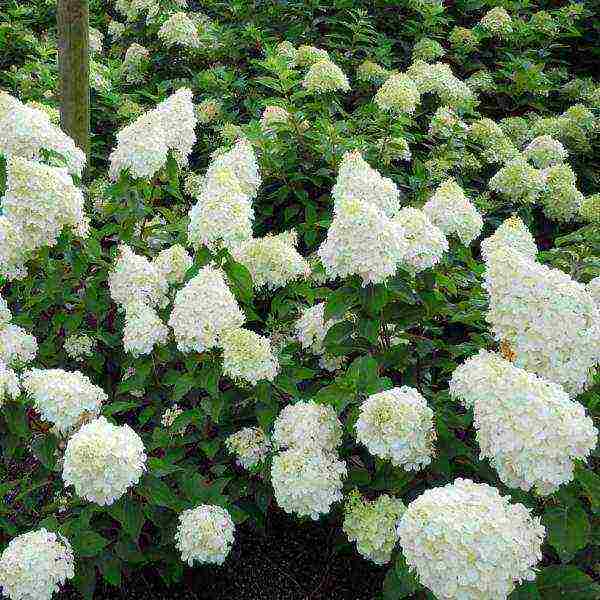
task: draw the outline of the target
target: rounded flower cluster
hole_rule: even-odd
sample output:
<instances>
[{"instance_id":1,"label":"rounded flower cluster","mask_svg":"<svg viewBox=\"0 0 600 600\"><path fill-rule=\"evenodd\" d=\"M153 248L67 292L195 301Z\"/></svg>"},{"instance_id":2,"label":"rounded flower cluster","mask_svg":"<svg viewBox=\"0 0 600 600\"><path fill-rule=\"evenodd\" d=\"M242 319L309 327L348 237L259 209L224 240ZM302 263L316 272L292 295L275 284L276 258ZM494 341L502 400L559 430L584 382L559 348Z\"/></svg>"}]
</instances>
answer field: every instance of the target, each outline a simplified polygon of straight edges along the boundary
<instances>
[{"instance_id":1,"label":"rounded flower cluster","mask_svg":"<svg viewBox=\"0 0 600 600\"><path fill-rule=\"evenodd\" d=\"M17 325L13 324L9 324L0 328L0 362L12 367L20 367L29 363L34 359L37 353L38 347L36 338Z\"/></svg>"},{"instance_id":2,"label":"rounded flower cluster","mask_svg":"<svg viewBox=\"0 0 600 600\"><path fill-rule=\"evenodd\" d=\"M600 224L600 194L594 194L583 199L579 209L579 215L585 222L589 223Z\"/></svg>"},{"instance_id":3,"label":"rounded flower cluster","mask_svg":"<svg viewBox=\"0 0 600 600\"><path fill-rule=\"evenodd\" d=\"M271 443L262 429L255 427L246 427L227 437L225 441L225 444L229 452L235 455L237 464L246 469L250 469L264 460L271 448Z\"/></svg>"},{"instance_id":4,"label":"rounded flower cluster","mask_svg":"<svg viewBox=\"0 0 600 600\"><path fill-rule=\"evenodd\" d=\"M479 354L470 358L454 371L450 384L450 394L461 400L465 406L473 408L476 430L482 458L488 458L499 474L500 480L507 485L528 491L533 487L538 494L545 495L555 492L559 486L572 480L574 461L586 458L596 445L598 432L583 406L571 400L561 387L515 366L510 362L495 354L480 350Z\"/></svg>"},{"instance_id":5,"label":"rounded flower cluster","mask_svg":"<svg viewBox=\"0 0 600 600\"><path fill-rule=\"evenodd\" d=\"M213 157L201 186L196 190L190 190L198 200L197 204L190 209L188 232L190 243L196 247L204 245L211 249L217 249L220 244L230 248L242 241L252 237L252 224L254 217L252 199L256 194L261 181L256 158L251 145L245 139L240 139L230 151L219 153Z\"/></svg>"},{"instance_id":6,"label":"rounded flower cluster","mask_svg":"<svg viewBox=\"0 0 600 600\"><path fill-rule=\"evenodd\" d=\"M374 98L375 104L382 110L394 113L402 113L413 114L420 101L420 94L416 83L407 75L403 73L395 73L390 76L380 88L377 92Z\"/></svg>"},{"instance_id":7,"label":"rounded flower cluster","mask_svg":"<svg viewBox=\"0 0 600 600\"><path fill-rule=\"evenodd\" d=\"M200 39L198 33L198 29L195 21L184 12L178 12L172 14L162 25L158 32L158 36L164 43L168 47L175 45L179 45L191 48L198 48L200 45Z\"/></svg>"},{"instance_id":8,"label":"rounded flower cluster","mask_svg":"<svg viewBox=\"0 0 600 600\"><path fill-rule=\"evenodd\" d=\"M346 92L350 90L350 86L347 77L339 67L329 60L321 60L312 64L302 82L302 85L310 92L318 94L340 91Z\"/></svg>"},{"instance_id":9,"label":"rounded flower cluster","mask_svg":"<svg viewBox=\"0 0 600 600\"><path fill-rule=\"evenodd\" d=\"M350 542L356 542L358 552L365 558L379 565L388 563L398 539L397 528L398 521L406 508L401 500L384 494L373 501L364 500L357 491L352 491L345 505L343 528Z\"/></svg>"},{"instance_id":10,"label":"rounded flower cluster","mask_svg":"<svg viewBox=\"0 0 600 600\"><path fill-rule=\"evenodd\" d=\"M274 457L271 470L271 476L275 497L279 506L288 513L295 513L299 516L307 516L314 520L318 519L321 514L327 514L332 504L342 499L342 479L346 477L347 471L345 463L341 461L332 453L313 448L293 447L280 453Z\"/></svg>"},{"instance_id":11,"label":"rounded flower cluster","mask_svg":"<svg viewBox=\"0 0 600 600\"><path fill-rule=\"evenodd\" d=\"M535 259L538 251L536 243L529 230L521 219L515 215L505 220L496 230L493 234L481 242L481 254L486 262L496 249L507 248L517 250L530 259Z\"/></svg>"},{"instance_id":12,"label":"rounded flower cluster","mask_svg":"<svg viewBox=\"0 0 600 600\"><path fill-rule=\"evenodd\" d=\"M145 468L146 456L142 440L128 425L116 426L108 422L103 416L83 426L69 439L65 450L62 477L66 486L73 485L78 496L101 505L109 505L122 496L130 487L138 482Z\"/></svg>"},{"instance_id":13,"label":"rounded flower cluster","mask_svg":"<svg viewBox=\"0 0 600 600\"><path fill-rule=\"evenodd\" d=\"M318 62L326 61L330 61L330 57L327 51L310 45L300 45L296 51L295 49L294 60L298 66L310 66ZM292 54L288 47L284 45L290 42L283 42L278 46L279 54L288 54L290 58L292 58Z\"/></svg>"},{"instance_id":14,"label":"rounded flower cluster","mask_svg":"<svg viewBox=\"0 0 600 600\"><path fill-rule=\"evenodd\" d=\"M355 274L360 275L364 285L383 282L387 278L395 274L398 265L408 250L404 230L398 222L389 218L377 206L366 203L355 197L345 199L339 202L325 240L319 248L318 253L329 278L344 277Z\"/></svg>"},{"instance_id":15,"label":"rounded flower cluster","mask_svg":"<svg viewBox=\"0 0 600 600\"><path fill-rule=\"evenodd\" d=\"M582 391L589 383L591 369L600 362L600 312L584 285L573 280L563 272L538 263L514 248L500 247L487 254L487 259L484 286L489 296L489 308L486 318L496 339L508 343L515 355L518 366L564 386L569 393L576 394Z\"/></svg>"},{"instance_id":16,"label":"rounded flower cluster","mask_svg":"<svg viewBox=\"0 0 600 600\"><path fill-rule=\"evenodd\" d=\"M227 285L222 271L209 265L204 267L176 294L173 308L169 320L169 326L172 328L178 349L183 352L203 352L216 346L220 335L224 330L241 327L245 321L245 317L234 296Z\"/></svg>"},{"instance_id":17,"label":"rounded flower cluster","mask_svg":"<svg viewBox=\"0 0 600 600\"><path fill-rule=\"evenodd\" d=\"M410 207L405 207L400 210L395 219L403 227L408 245L407 250L402 259L401 265L414 272L419 272L432 267L439 262L449 247L446 237L439 227L432 223L424 211Z\"/></svg>"},{"instance_id":18,"label":"rounded flower cluster","mask_svg":"<svg viewBox=\"0 0 600 600\"><path fill-rule=\"evenodd\" d=\"M251 274L255 288L260 289L273 290L282 287L299 278L310 276L310 267L308 263L296 250L297 240L297 234L292 231L276 235L268 234L261 238L253 238L242 242L231 249L231 253L235 260L245 266Z\"/></svg>"},{"instance_id":19,"label":"rounded flower cluster","mask_svg":"<svg viewBox=\"0 0 600 600\"><path fill-rule=\"evenodd\" d=\"M545 179L545 187L540 196L540 202L543 208L544 214L551 219L562 222L567 222L572 221L578 214L585 196L576 188L576 176L570 166L565 164L561 164L545 168L542 172Z\"/></svg>"},{"instance_id":20,"label":"rounded flower cluster","mask_svg":"<svg viewBox=\"0 0 600 600\"><path fill-rule=\"evenodd\" d=\"M2 361L0 361L0 408L7 397L14 400L20 395L20 388L19 379L16 373Z\"/></svg>"},{"instance_id":21,"label":"rounded flower cluster","mask_svg":"<svg viewBox=\"0 0 600 600\"><path fill-rule=\"evenodd\" d=\"M175 537L175 544L181 555L182 561L193 567L195 563L202 563L223 564L232 547L234 541L235 525L228 511L220 506L212 505L201 505L195 508L186 510L179 515L179 521Z\"/></svg>"},{"instance_id":22,"label":"rounded flower cluster","mask_svg":"<svg viewBox=\"0 0 600 600\"><path fill-rule=\"evenodd\" d=\"M359 417L355 425L357 441L365 445L370 453L383 459L390 459L393 465L402 467L406 470L418 470L431 463L433 452L433 444L436 437L433 421L433 411L429 408L425 399L416 389L403 386L374 394L368 397L359 408Z\"/></svg>"},{"instance_id":23,"label":"rounded flower cluster","mask_svg":"<svg viewBox=\"0 0 600 600\"><path fill-rule=\"evenodd\" d=\"M175 421L184 411L176 404L172 405L174 406L165 409L161 417L161 425L168 429L172 427ZM184 430L180 430L176 433L184 433Z\"/></svg>"},{"instance_id":24,"label":"rounded flower cluster","mask_svg":"<svg viewBox=\"0 0 600 600\"><path fill-rule=\"evenodd\" d=\"M423 207L423 211L432 223L447 235L457 235L464 245L469 245L481 232L483 225L483 220L480 214L467 197L458 183L454 179L450 178L440 184L432 196Z\"/></svg>"},{"instance_id":25,"label":"rounded flower cluster","mask_svg":"<svg viewBox=\"0 0 600 600\"><path fill-rule=\"evenodd\" d=\"M276 55L282 57L287 61L290 66L295 66L298 58L299 52L291 42L287 41L282 41L275 47L275 51ZM328 59L329 57L328 53L324 50L319 52L325 53L325 58Z\"/></svg>"},{"instance_id":26,"label":"rounded flower cluster","mask_svg":"<svg viewBox=\"0 0 600 600\"><path fill-rule=\"evenodd\" d=\"M50 600L53 594L58 591L61 585L74 577L74 555L70 544L67 539L60 535L42 528L21 535L11 540L0 556L0 587L3 593L11 600Z\"/></svg>"},{"instance_id":27,"label":"rounded flower cluster","mask_svg":"<svg viewBox=\"0 0 600 600\"><path fill-rule=\"evenodd\" d=\"M123 171L128 170L131 176L135 178L151 179L160 169L166 165L169 151L172 151L180 166L186 166L189 155L196 140L194 128L197 122L192 101L192 91L183 87L161 103L154 109L145 113L117 133L117 146L110 155L110 178L115 181Z\"/></svg>"},{"instance_id":28,"label":"rounded flower cluster","mask_svg":"<svg viewBox=\"0 0 600 600\"><path fill-rule=\"evenodd\" d=\"M86 163L85 153L76 146L72 139L68 136L57 126L53 124L46 112L24 104L6 92L0 91L0 153L7 159L14 157L19 157L30 160L41 160L43 150L55 152L64 159L66 167L71 174L80 176Z\"/></svg>"},{"instance_id":29,"label":"rounded flower cluster","mask_svg":"<svg viewBox=\"0 0 600 600\"><path fill-rule=\"evenodd\" d=\"M141 302L136 302L128 305L125 310L125 324L123 332L123 347L125 351L135 356L150 354L156 345L161 345L167 342L169 335L169 329L162 321L156 311L150 306Z\"/></svg>"},{"instance_id":30,"label":"rounded flower cluster","mask_svg":"<svg viewBox=\"0 0 600 600\"><path fill-rule=\"evenodd\" d=\"M441 62L437 62L431 64L421 60L416 60L407 70L408 77L414 81L420 94L432 93L436 95L441 103L454 109L472 107L476 101L476 96L467 84L454 75L449 65Z\"/></svg>"},{"instance_id":31,"label":"rounded flower cluster","mask_svg":"<svg viewBox=\"0 0 600 600\"><path fill-rule=\"evenodd\" d=\"M400 520L398 527L399 540L406 562L417 574L421 583L441 600L505 600L518 582L535 579L535 565L542 559L541 546L546 531L538 517L532 517L528 509L521 504L511 504L508 497L502 497L495 487L458 478L452 484L427 490L409 505Z\"/></svg>"},{"instance_id":32,"label":"rounded flower cluster","mask_svg":"<svg viewBox=\"0 0 600 600\"><path fill-rule=\"evenodd\" d=\"M505 37L513 32L512 18L504 8L500 7L495 7L487 12L482 18L480 22L480 26L493 36L500 37Z\"/></svg>"},{"instance_id":33,"label":"rounded flower cluster","mask_svg":"<svg viewBox=\"0 0 600 600\"><path fill-rule=\"evenodd\" d=\"M537 169L531 166L522 158L517 158L510 161L504 166L493 176L489 182L489 187L494 191L507 197L510 201L518 203L529 204L535 203L544 189L546 183L543 171Z\"/></svg>"},{"instance_id":34,"label":"rounded flower cluster","mask_svg":"<svg viewBox=\"0 0 600 600\"><path fill-rule=\"evenodd\" d=\"M377 63L365 59L357 68L356 73L358 81L363 81L375 84L382 84L390 75L389 71Z\"/></svg>"},{"instance_id":35,"label":"rounded flower cluster","mask_svg":"<svg viewBox=\"0 0 600 600\"><path fill-rule=\"evenodd\" d=\"M84 211L84 199L81 190L75 186L71 177L65 169L47 166L40 163L13 156L7 163L6 195L1 199L3 214L13 224L18 233L23 250L31 251L44 246L54 246L64 227L71 227L76 235L85 236L89 233L89 223Z\"/></svg>"},{"instance_id":36,"label":"rounded flower cluster","mask_svg":"<svg viewBox=\"0 0 600 600\"><path fill-rule=\"evenodd\" d=\"M95 346L95 341L89 336L85 334L74 334L67 337L64 342L63 346L66 353L73 360L81 361L88 357L92 357Z\"/></svg>"},{"instance_id":37,"label":"rounded flower cluster","mask_svg":"<svg viewBox=\"0 0 600 600\"><path fill-rule=\"evenodd\" d=\"M495 91L496 87L495 81L493 75L486 69L482 69L472 74L466 81L467 85L473 90L475 91L491 93Z\"/></svg>"},{"instance_id":38,"label":"rounded flower cluster","mask_svg":"<svg viewBox=\"0 0 600 600\"><path fill-rule=\"evenodd\" d=\"M153 263L143 256L135 254L127 245L122 244L118 250L118 257L108 279L110 293L113 301L124 307L139 303L151 306L161 306L165 304L168 287L168 282Z\"/></svg>"},{"instance_id":39,"label":"rounded flower cluster","mask_svg":"<svg viewBox=\"0 0 600 600\"><path fill-rule=\"evenodd\" d=\"M323 342L328 331L333 325L339 322L338 318L325 320L324 315L325 303L320 303L305 309L295 325L296 335L297 339L305 350L310 350L313 354L320 355L323 353Z\"/></svg>"},{"instance_id":40,"label":"rounded flower cluster","mask_svg":"<svg viewBox=\"0 0 600 600\"><path fill-rule=\"evenodd\" d=\"M253 385L262 380L273 381L279 370L279 363L272 351L269 339L249 330L241 329L230 329L221 333L219 338L223 351L223 373L235 381L243 381Z\"/></svg>"},{"instance_id":41,"label":"rounded flower cluster","mask_svg":"<svg viewBox=\"0 0 600 600\"><path fill-rule=\"evenodd\" d=\"M70 372L59 369L32 369L22 374L21 381L24 390L43 419L53 424L57 432L65 434L81 423L81 419L85 417L96 417L99 413L103 402L107 401L108 397L101 388L93 384L87 376L80 372Z\"/></svg>"},{"instance_id":42,"label":"rounded flower cluster","mask_svg":"<svg viewBox=\"0 0 600 600\"><path fill-rule=\"evenodd\" d=\"M274 133L279 125L288 123L291 117L290 113L285 108L274 105L270 105L264 108L260 121L261 129L266 133Z\"/></svg>"},{"instance_id":43,"label":"rounded flower cluster","mask_svg":"<svg viewBox=\"0 0 600 600\"><path fill-rule=\"evenodd\" d=\"M444 48L436 41L430 38L424 37L413 46L412 53L412 57L413 61L420 60L427 62L432 62L444 56L445 52Z\"/></svg>"},{"instance_id":44,"label":"rounded flower cluster","mask_svg":"<svg viewBox=\"0 0 600 600\"><path fill-rule=\"evenodd\" d=\"M481 157L486 163L493 164L504 164L510 161L516 160L529 166L520 156L519 151L510 138L498 124L491 119L487 118L483 118L472 123L469 129L468 134L470 140L481 148Z\"/></svg>"},{"instance_id":45,"label":"rounded flower cluster","mask_svg":"<svg viewBox=\"0 0 600 600\"><path fill-rule=\"evenodd\" d=\"M452 137L458 137L466 131L467 127L461 120L455 111L451 107L443 106L437 109L431 119L429 127L429 135L438 137L444 139L448 139Z\"/></svg>"},{"instance_id":46,"label":"rounded flower cluster","mask_svg":"<svg viewBox=\"0 0 600 600\"><path fill-rule=\"evenodd\" d=\"M313 401L305 402L301 401L296 403L285 406L275 421L273 428L273 440L279 448L317 448L327 452L334 452L342 442L342 426L333 408L328 405L317 404Z\"/></svg>"},{"instance_id":47,"label":"rounded flower cluster","mask_svg":"<svg viewBox=\"0 0 600 600\"><path fill-rule=\"evenodd\" d=\"M533 163L535 167L544 169L558 164L565 160L568 155L567 151L561 143L548 135L543 135L535 138L524 148L524 156Z\"/></svg>"},{"instance_id":48,"label":"rounded flower cluster","mask_svg":"<svg viewBox=\"0 0 600 600\"><path fill-rule=\"evenodd\" d=\"M154 266L162 277L171 285L181 283L184 279L187 272L193 264L192 258L182 245L176 244L162 251L152 261Z\"/></svg>"},{"instance_id":49,"label":"rounded flower cluster","mask_svg":"<svg viewBox=\"0 0 600 600\"><path fill-rule=\"evenodd\" d=\"M150 55L148 49L141 45L133 42L127 49L124 57L122 67L126 82L131 84L143 82L144 74L146 63L149 59Z\"/></svg>"},{"instance_id":50,"label":"rounded flower cluster","mask_svg":"<svg viewBox=\"0 0 600 600\"><path fill-rule=\"evenodd\" d=\"M472 52L477 49L479 42L477 35L471 29L455 26L451 31L449 37L449 41L453 48L459 51L467 53Z\"/></svg>"},{"instance_id":51,"label":"rounded flower cluster","mask_svg":"<svg viewBox=\"0 0 600 600\"><path fill-rule=\"evenodd\" d=\"M332 190L332 194L334 201L334 209L338 208L339 204L346 199L354 199L359 200L363 203L369 203L373 204L383 211L388 217L392 217L399 209L399 191L396 185L390 178L384 177L366 162L359 151L352 151L344 154L340 165L336 182Z\"/></svg>"}]
</instances>

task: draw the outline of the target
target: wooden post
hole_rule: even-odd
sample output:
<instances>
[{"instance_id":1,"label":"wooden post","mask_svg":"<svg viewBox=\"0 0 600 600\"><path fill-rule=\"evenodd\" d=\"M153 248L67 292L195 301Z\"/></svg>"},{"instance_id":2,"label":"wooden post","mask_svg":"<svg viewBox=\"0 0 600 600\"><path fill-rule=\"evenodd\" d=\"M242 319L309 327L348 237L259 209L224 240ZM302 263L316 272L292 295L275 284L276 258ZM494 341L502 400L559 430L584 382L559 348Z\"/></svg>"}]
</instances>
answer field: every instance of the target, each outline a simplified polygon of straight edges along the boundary
<instances>
[{"instance_id":1,"label":"wooden post","mask_svg":"<svg viewBox=\"0 0 600 600\"><path fill-rule=\"evenodd\" d=\"M60 100L60 109L61 127L89 157L90 147L90 99L89 76L89 0L58 0L57 7L57 20L59 39Z\"/></svg>"}]
</instances>

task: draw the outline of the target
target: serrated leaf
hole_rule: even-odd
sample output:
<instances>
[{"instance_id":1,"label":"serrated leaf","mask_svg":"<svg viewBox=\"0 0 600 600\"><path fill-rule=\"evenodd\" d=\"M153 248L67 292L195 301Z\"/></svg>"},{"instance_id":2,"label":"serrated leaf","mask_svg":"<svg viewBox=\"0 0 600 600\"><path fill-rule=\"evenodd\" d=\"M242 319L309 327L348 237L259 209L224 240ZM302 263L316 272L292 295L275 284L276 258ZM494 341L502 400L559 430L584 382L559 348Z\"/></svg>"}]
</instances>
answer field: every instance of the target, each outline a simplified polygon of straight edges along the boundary
<instances>
[{"instance_id":1,"label":"serrated leaf","mask_svg":"<svg viewBox=\"0 0 600 600\"><path fill-rule=\"evenodd\" d=\"M537 587L540 593L542 600L600 600L600 586L591 579L588 575L572 565L562 565L560 566L551 566L544 569L537 577Z\"/></svg>"},{"instance_id":2,"label":"serrated leaf","mask_svg":"<svg viewBox=\"0 0 600 600\"><path fill-rule=\"evenodd\" d=\"M144 515L140 505L128 497L124 496L108 508L108 513L120 523L123 529L133 540L137 540L145 521Z\"/></svg>"},{"instance_id":3,"label":"serrated leaf","mask_svg":"<svg viewBox=\"0 0 600 600\"><path fill-rule=\"evenodd\" d=\"M329 296L324 311L324 319L327 320L341 316L353 306L358 303L358 296L355 289L344 287L332 292Z\"/></svg>"},{"instance_id":4,"label":"serrated leaf","mask_svg":"<svg viewBox=\"0 0 600 600\"><path fill-rule=\"evenodd\" d=\"M569 561L575 554L578 551L586 546L590 530L590 524L586 512L579 502L566 506L559 506L546 509L543 516L543 521L547 531L547 541L558 553L562 561Z\"/></svg>"},{"instance_id":5,"label":"serrated leaf","mask_svg":"<svg viewBox=\"0 0 600 600\"><path fill-rule=\"evenodd\" d=\"M579 467L576 471L576 478L583 489L591 505L593 511L600 514L600 477L598 474L587 468Z\"/></svg>"}]
</instances>

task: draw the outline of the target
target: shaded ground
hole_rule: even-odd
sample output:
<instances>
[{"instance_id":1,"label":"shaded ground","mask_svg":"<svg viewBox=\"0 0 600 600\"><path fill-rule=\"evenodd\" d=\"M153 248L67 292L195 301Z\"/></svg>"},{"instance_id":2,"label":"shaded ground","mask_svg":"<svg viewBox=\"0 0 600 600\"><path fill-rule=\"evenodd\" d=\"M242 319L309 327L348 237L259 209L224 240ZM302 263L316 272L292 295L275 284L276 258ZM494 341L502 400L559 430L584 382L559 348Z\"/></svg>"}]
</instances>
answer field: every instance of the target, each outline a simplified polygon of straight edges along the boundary
<instances>
[{"instance_id":1,"label":"shaded ground","mask_svg":"<svg viewBox=\"0 0 600 600\"><path fill-rule=\"evenodd\" d=\"M269 516L266 535L262 537L245 524L238 528L235 545L223 567L199 567L185 570L183 583L169 588L151 571L136 573L118 589L101 583L97 589L94 599L133 600L140 598L151 600L289 600L372 600L381 587L386 570L362 559L354 549L350 552L338 545L338 552L334 551L340 532L327 523L301 523L280 511L273 511ZM60 596L65 599L74 600L79 595L69 592Z\"/></svg>"}]
</instances>

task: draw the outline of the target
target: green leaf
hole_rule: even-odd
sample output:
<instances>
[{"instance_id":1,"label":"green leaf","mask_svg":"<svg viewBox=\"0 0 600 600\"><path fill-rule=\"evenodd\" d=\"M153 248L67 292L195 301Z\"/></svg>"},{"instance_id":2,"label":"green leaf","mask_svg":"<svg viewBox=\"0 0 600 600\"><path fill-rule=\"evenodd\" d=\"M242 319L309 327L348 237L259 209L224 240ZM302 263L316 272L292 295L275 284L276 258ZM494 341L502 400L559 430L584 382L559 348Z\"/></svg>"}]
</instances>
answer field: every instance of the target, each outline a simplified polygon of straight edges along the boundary
<instances>
[{"instance_id":1,"label":"green leaf","mask_svg":"<svg viewBox=\"0 0 600 600\"><path fill-rule=\"evenodd\" d=\"M119 586L121 583L121 561L114 555L107 553L97 560L98 567L104 578L108 583L114 586Z\"/></svg>"},{"instance_id":2,"label":"green leaf","mask_svg":"<svg viewBox=\"0 0 600 600\"><path fill-rule=\"evenodd\" d=\"M384 600L398 600L409 597L417 591L420 587L418 582L414 575L410 572L403 556L399 555L396 560L394 566L388 570L383 587L383 596Z\"/></svg>"},{"instance_id":3,"label":"green leaf","mask_svg":"<svg viewBox=\"0 0 600 600\"><path fill-rule=\"evenodd\" d=\"M73 584L83 597L86 600L93 600L96 584L96 572L93 563L88 560L78 560L76 569L75 570L75 576L73 580Z\"/></svg>"},{"instance_id":4,"label":"green leaf","mask_svg":"<svg viewBox=\"0 0 600 600\"><path fill-rule=\"evenodd\" d=\"M578 551L586 546L590 530L590 524L586 512L579 502L570 505L550 508L544 512L543 520L547 530L547 541L558 553L563 562L570 560L575 554Z\"/></svg>"},{"instance_id":5,"label":"green leaf","mask_svg":"<svg viewBox=\"0 0 600 600\"><path fill-rule=\"evenodd\" d=\"M389 293L387 287L382 284L372 285L374 284L370 284L361 289L361 299L363 307L367 313L375 316L379 315L381 311L386 305L389 299Z\"/></svg>"},{"instance_id":6,"label":"green leaf","mask_svg":"<svg viewBox=\"0 0 600 600\"><path fill-rule=\"evenodd\" d=\"M583 489L591 505L592 510L596 513L600 513L600 476L591 470L583 467L578 467L576 471L576 478Z\"/></svg>"},{"instance_id":7,"label":"green leaf","mask_svg":"<svg viewBox=\"0 0 600 600\"><path fill-rule=\"evenodd\" d=\"M363 356L354 360L346 372L348 377L359 391L366 391L371 389L376 384L379 379L379 373L378 375L379 366L376 360L370 356Z\"/></svg>"},{"instance_id":8,"label":"green leaf","mask_svg":"<svg viewBox=\"0 0 600 600\"><path fill-rule=\"evenodd\" d=\"M356 290L345 287L334 291L329 296L324 311L324 319L328 320L332 318L341 316L353 306L358 303L358 296Z\"/></svg>"},{"instance_id":9,"label":"green leaf","mask_svg":"<svg viewBox=\"0 0 600 600\"><path fill-rule=\"evenodd\" d=\"M513 591L509 596L509 600L541 600L541 597L535 582L524 582Z\"/></svg>"},{"instance_id":10,"label":"green leaf","mask_svg":"<svg viewBox=\"0 0 600 600\"><path fill-rule=\"evenodd\" d=\"M82 557L95 557L109 544L108 540L99 534L92 530L83 530L76 530L73 535L69 539L73 547L75 554Z\"/></svg>"},{"instance_id":11,"label":"green leaf","mask_svg":"<svg viewBox=\"0 0 600 600\"><path fill-rule=\"evenodd\" d=\"M330 405L334 407L339 414L351 403L355 400L355 396L351 390L338 384L331 384L320 389L315 396L314 399L317 403Z\"/></svg>"},{"instance_id":12,"label":"green leaf","mask_svg":"<svg viewBox=\"0 0 600 600\"><path fill-rule=\"evenodd\" d=\"M144 479L137 492L146 498L151 504L168 508L177 511L182 510L182 503L166 483L162 480L154 476L148 475Z\"/></svg>"},{"instance_id":13,"label":"green leaf","mask_svg":"<svg viewBox=\"0 0 600 600\"><path fill-rule=\"evenodd\" d=\"M230 260L224 267L234 294L244 302L251 302L253 295L253 283L251 275L248 269L243 265Z\"/></svg>"},{"instance_id":14,"label":"green leaf","mask_svg":"<svg viewBox=\"0 0 600 600\"><path fill-rule=\"evenodd\" d=\"M56 464L56 460L57 440L53 435L49 434L48 435L40 436L33 439L31 446L34 455L46 469L53 470Z\"/></svg>"},{"instance_id":15,"label":"green leaf","mask_svg":"<svg viewBox=\"0 0 600 600\"><path fill-rule=\"evenodd\" d=\"M562 565L560 566L551 566L544 569L537 577L537 586L542 600L600 600L600 586L596 583L586 574L574 566L568 565Z\"/></svg>"},{"instance_id":16,"label":"green leaf","mask_svg":"<svg viewBox=\"0 0 600 600\"><path fill-rule=\"evenodd\" d=\"M23 405L12 402L3 405L2 412L7 424L9 431L20 438L28 438L30 433L25 407Z\"/></svg>"},{"instance_id":17,"label":"green leaf","mask_svg":"<svg viewBox=\"0 0 600 600\"><path fill-rule=\"evenodd\" d=\"M129 411L140 406L140 402L132 401L117 401L110 404L103 406L102 411L103 416L111 416L111 415Z\"/></svg>"},{"instance_id":18,"label":"green leaf","mask_svg":"<svg viewBox=\"0 0 600 600\"><path fill-rule=\"evenodd\" d=\"M137 540L145 521L145 518L141 506L129 497L124 496L117 502L110 506L108 510L109 514L119 522L124 530L132 539Z\"/></svg>"}]
</instances>

